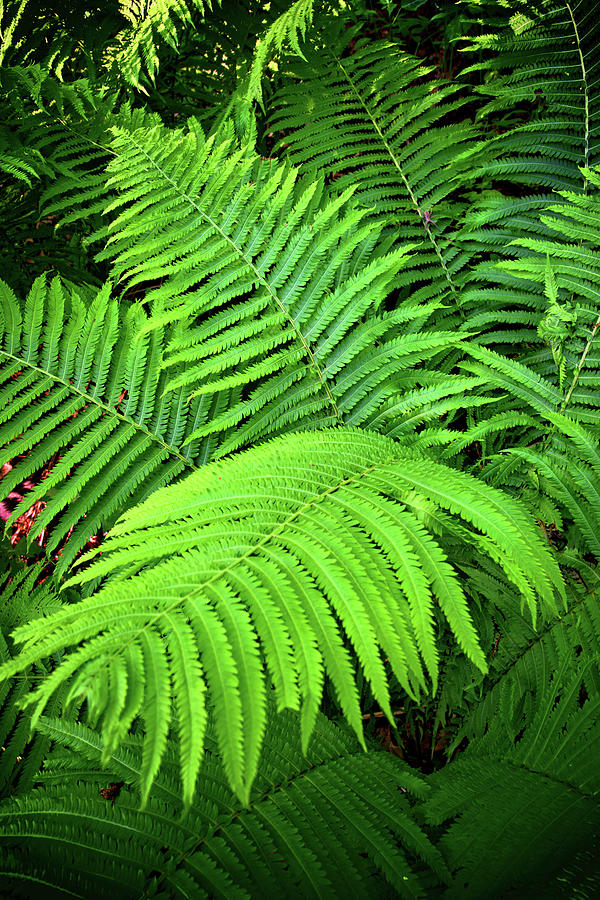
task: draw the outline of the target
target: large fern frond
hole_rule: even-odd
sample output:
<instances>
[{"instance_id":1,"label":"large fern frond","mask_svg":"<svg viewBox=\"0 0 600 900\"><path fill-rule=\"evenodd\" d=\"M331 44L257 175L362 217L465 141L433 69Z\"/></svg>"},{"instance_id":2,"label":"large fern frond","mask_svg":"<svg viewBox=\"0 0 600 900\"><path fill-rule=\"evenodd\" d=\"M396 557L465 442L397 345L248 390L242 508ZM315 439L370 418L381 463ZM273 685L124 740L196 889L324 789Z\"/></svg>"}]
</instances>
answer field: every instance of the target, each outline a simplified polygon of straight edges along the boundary
<instances>
[{"instance_id":1,"label":"large fern frond","mask_svg":"<svg viewBox=\"0 0 600 900\"><path fill-rule=\"evenodd\" d=\"M216 726L227 775L238 795L246 799L256 772L264 733L265 695L272 682L278 707L301 709L303 746L309 742L327 673L345 716L362 740L359 699L346 642L350 643L381 707L392 718L383 655L406 692L413 694L425 687L425 671L437 683L437 629L445 619L463 652L482 670L486 666L469 613L468 592L444 551L444 533L467 552L495 558L535 617L537 597L553 608L563 589L559 571L529 518L516 502L463 474L436 465L382 437L344 428L308 435L293 435L254 449L225 462L211 464L178 485L156 493L123 520L103 544L102 558L74 579L85 582L110 572L110 580L96 595L53 617L18 629L15 637L25 645L19 659L2 670L5 677L60 649L81 644L28 699L40 714L58 686L68 681L71 697L86 695L94 720L100 720L110 753L138 714L143 717L146 734L142 791L146 799L165 749L170 720L179 734L185 798L191 798L203 747L205 690L216 713Z\"/></svg>"},{"instance_id":2,"label":"large fern frond","mask_svg":"<svg viewBox=\"0 0 600 900\"><path fill-rule=\"evenodd\" d=\"M284 133L281 142L294 164L319 171L332 179L340 192L351 186L359 202L374 216L386 222L394 239L414 241L421 245L412 265L403 275L402 284L412 286L423 282L426 297L448 294L456 305L461 277L469 257L456 241L458 223L466 209L461 193L471 184L477 132L469 122L448 124L448 117L464 104L459 85L428 80L431 69L419 64L418 60L386 41L358 41L349 55L343 51L349 38L337 39L327 32L305 51L306 61L294 62L290 78L275 99L270 119L271 127Z\"/></svg>"},{"instance_id":3,"label":"large fern frond","mask_svg":"<svg viewBox=\"0 0 600 900\"><path fill-rule=\"evenodd\" d=\"M108 228L108 243L98 259L112 259L114 275L130 288L159 280L163 284L146 295L156 310L148 327L167 322L181 324L166 349L164 365L170 375L168 391L184 386L207 398L226 387L241 391L240 400L210 422L197 436L237 426L235 434L221 446L222 453L285 430L338 423L361 424L390 396L403 388L403 370L436 355L457 343L453 331L417 331L439 305L418 304L413 298L389 313L383 303L396 283L408 246L387 253L388 243L377 244L381 226L368 218L365 209L350 203L352 190L331 198L320 181L298 181L296 171L259 162L251 155L205 138L197 128L185 133L156 129L117 132L109 185L117 194L108 211L119 213ZM172 367L184 368L182 374L173 378Z\"/></svg>"},{"instance_id":4,"label":"large fern frond","mask_svg":"<svg viewBox=\"0 0 600 900\"><path fill-rule=\"evenodd\" d=\"M541 342L536 330L546 306L533 296L529 286L508 268L498 267L497 260L528 256L514 245L530 239L552 243L556 238L541 211L561 201L558 192L587 193L590 183L581 168L596 165L600 160L600 96L597 76L600 29L594 0L541 0L531 3L496 4L497 10L504 6L504 24L496 30L473 39L472 46L480 61L466 71L466 78L478 77L482 82L475 89L489 99L479 116L498 135L492 136L480 173L499 188L478 199L461 234L461 242L482 259L473 270L461 298L467 328L486 333L486 340L496 347L518 344L521 352L524 344L539 354ZM510 192L501 190L506 182L513 183ZM482 290L486 297L485 309L481 304Z\"/></svg>"},{"instance_id":5,"label":"large fern frond","mask_svg":"<svg viewBox=\"0 0 600 900\"><path fill-rule=\"evenodd\" d=\"M503 152L500 158L488 164L490 173L497 179L516 180L533 188L576 189L583 187L579 166L588 167L600 162L600 95L597 82L597 49L600 27L593 0L534 0L528 3L496 4L504 7L504 25L493 32L469 38L470 48L483 60L464 71L464 75L486 73L475 89L489 100L478 115L485 117L510 110L524 102L534 105L532 114L526 123L499 135L496 139Z\"/></svg>"}]
</instances>

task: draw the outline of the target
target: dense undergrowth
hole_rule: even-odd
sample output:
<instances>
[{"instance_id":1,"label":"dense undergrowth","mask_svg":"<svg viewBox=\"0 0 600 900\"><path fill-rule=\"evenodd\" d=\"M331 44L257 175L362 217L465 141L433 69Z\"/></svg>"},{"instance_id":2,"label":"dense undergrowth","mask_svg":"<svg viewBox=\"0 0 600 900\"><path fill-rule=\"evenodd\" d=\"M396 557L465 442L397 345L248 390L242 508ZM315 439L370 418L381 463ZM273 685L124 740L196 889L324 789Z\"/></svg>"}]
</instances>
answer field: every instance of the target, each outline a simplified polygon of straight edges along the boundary
<instances>
[{"instance_id":1,"label":"dense undergrowth","mask_svg":"<svg viewBox=\"0 0 600 900\"><path fill-rule=\"evenodd\" d=\"M596 567L600 551L600 25L593 0L332 2L161 0L61 4L11 0L0 6L0 205L0 390L2 561L0 608L0 879L6 897L590 897L600 890L600 581Z\"/></svg>"}]
</instances>

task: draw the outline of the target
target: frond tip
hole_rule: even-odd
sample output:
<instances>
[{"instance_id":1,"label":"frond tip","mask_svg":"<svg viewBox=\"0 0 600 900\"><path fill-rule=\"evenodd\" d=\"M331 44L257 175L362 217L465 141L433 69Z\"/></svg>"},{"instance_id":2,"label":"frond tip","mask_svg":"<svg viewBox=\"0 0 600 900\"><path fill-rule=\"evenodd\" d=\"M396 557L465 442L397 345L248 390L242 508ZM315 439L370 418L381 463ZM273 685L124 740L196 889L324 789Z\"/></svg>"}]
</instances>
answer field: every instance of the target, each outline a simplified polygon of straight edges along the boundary
<instances>
[{"instance_id":1,"label":"frond tip","mask_svg":"<svg viewBox=\"0 0 600 900\"><path fill-rule=\"evenodd\" d=\"M469 611L468 590L444 548L447 543L466 560L486 555L497 561L534 615L538 600L553 607L563 588L560 573L532 520L517 502L465 474L440 466L386 438L355 429L331 429L319 433L287 436L204 468L178 484L159 491L121 519L102 546L102 558L73 578L71 583L112 576L94 595L51 617L18 628L14 638L24 646L20 656L0 670L6 678L36 660L78 645L30 697L36 719L59 686L68 681L71 698L86 696L94 720L101 724L109 755L119 745L136 716L142 716L146 733L141 796L147 797L165 749L170 718L180 736L182 773L186 803L191 799L204 744L204 689L215 711L218 740L228 780L245 803L256 773L264 733L266 697L272 684L278 708L301 709L302 746L307 747L321 698L325 673L331 680L345 717L362 741L362 720L348 642L353 648L380 706L391 717L385 660L404 689L413 695L427 687L427 675L436 688L438 667L437 630L448 626L463 652L483 671L487 667Z\"/></svg>"}]
</instances>

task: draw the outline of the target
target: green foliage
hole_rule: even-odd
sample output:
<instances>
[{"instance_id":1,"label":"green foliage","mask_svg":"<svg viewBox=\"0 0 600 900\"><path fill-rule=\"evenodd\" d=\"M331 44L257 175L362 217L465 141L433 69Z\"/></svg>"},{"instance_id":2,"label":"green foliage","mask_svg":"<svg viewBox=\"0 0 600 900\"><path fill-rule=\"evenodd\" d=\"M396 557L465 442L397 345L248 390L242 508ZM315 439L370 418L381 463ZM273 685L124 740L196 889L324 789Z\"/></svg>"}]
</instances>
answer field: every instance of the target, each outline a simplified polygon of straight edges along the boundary
<instances>
[{"instance_id":1,"label":"green foliage","mask_svg":"<svg viewBox=\"0 0 600 900\"><path fill-rule=\"evenodd\" d=\"M63 288L57 278L48 286L43 275L36 280L23 307L7 285L0 283L5 341L0 351L3 413L1 419L3 451L0 463L16 460L10 472L3 477L3 487L7 494L42 469L45 475L6 518L9 527L23 511L38 501L44 504L30 541L43 529L52 526L46 552L56 551L67 534L70 538L57 564L57 574L64 572L92 534L109 525L129 505L138 501L185 470L192 470L210 455L210 441L184 442L218 408L211 399L198 397L190 402L180 389L164 395L165 379L158 370L165 340L164 330L143 333L147 318L139 304L124 310L110 295L110 284L92 298Z\"/></svg>"},{"instance_id":2,"label":"green foliage","mask_svg":"<svg viewBox=\"0 0 600 900\"><path fill-rule=\"evenodd\" d=\"M119 0L119 13L128 21L128 27L119 31L114 45L106 49L106 64L113 69L117 78L121 78L128 84L145 92L142 82L142 73L146 73L151 82L154 82L159 68L158 46L162 41L173 49L177 49L179 32L183 26L192 26L192 13L197 10L204 13L204 7L212 5L203 0L134 0Z\"/></svg>"},{"instance_id":3,"label":"green foliage","mask_svg":"<svg viewBox=\"0 0 600 900\"><path fill-rule=\"evenodd\" d=\"M222 417L215 417L198 436L236 427L236 432L221 446L221 454L283 430L344 422L360 424L394 391L400 370L428 358L457 341L450 331L431 332L425 340L417 331L420 320L431 315L433 307L408 304L389 313L383 306L408 248L386 254L384 245L374 250L379 233L378 224L366 221L364 210L349 204L351 191L330 199L321 181L300 182L294 169L265 165L243 149L233 153L228 143L218 145L193 127L187 135L162 129L116 133L115 156L108 167L109 184L118 194L109 207L119 213L107 230L107 247L98 258L113 260L113 274L131 290L149 282L161 285L145 295L153 305L149 329L172 322L179 326L166 349L164 365L171 374L168 390L188 387L191 396L214 396L218 391L231 390L235 393ZM398 324L409 323L405 334L399 334Z\"/></svg>"},{"instance_id":4,"label":"green foliage","mask_svg":"<svg viewBox=\"0 0 600 900\"><path fill-rule=\"evenodd\" d=\"M574 597L573 608L563 618L550 622L541 635L525 635L527 628L513 605L501 624L503 652L493 677L494 681L480 702L474 703L465 731L472 737L467 750L452 764L432 778L434 792L424 808L427 821L435 825L453 819L441 842L450 868L458 870L450 896L481 897L487 890L498 896L515 896L526 888L537 893L582 850L593 850L600 821L598 805L600 786L597 764L600 752L598 657L599 618L597 596ZM481 865L482 857L488 861L485 870Z\"/></svg>"},{"instance_id":5,"label":"green foliage","mask_svg":"<svg viewBox=\"0 0 600 900\"><path fill-rule=\"evenodd\" d=\"M204 759L196 795L190 809L182 809L172 746L143 812L134 785L143 767L139 739L132 735L105 766L100 763L102 748L94 731L67 719L45 719L40 722L41 733L55 742L35 791L3 805L1 834L4 868L15 875L4 882L11 896L26 896L40 880L52 891L92 897L108 890L118 898L134 898L150 892L163 896L252 897L260 890L273 897L334 895L341 887L354 897L377 897L397 885L400 896L415 897L422 893L415 859L445 880L448 874L440 854L412 818L407 792L420 799L429 791L423 779L403 764L375 748L365 754L347 734L320 716L308 750L301 750L294 714L276 715L272 709L268 717L269 751L263 756L255 790L245 808L223 784L222 766L215 756L214 728L209 728L208 741L212 751Z\"/></svg>"},{"instance_id":6,"label":"green foliage","mask_svg":"<svg viewBox=\"0 0 600 900\"><path fill-rule=\"evenodd\" d=\"M471 430L444 451L446 457L453 456L471 441L494 433L502 435L502 441L490 441L482 476L491 483L518 491L535 512L541 503L553 505L555 518L567 526L569 543L597 558L600 551L596 525L600 508L600 458L597 443L600 408L598 400L600 357L594 342L599 325L597 281L600 234L597 224L598 196L560 191L558 201L539 217L548 230L548 238L522 238L513 244L524 249L520 258L498 262L496 267L521 285L521 295L530 297L530 305L546 306L537 330L546 347L529 358L527 364L470 344L468 353L474 361L461 363L464 369L497 385L500 398L485 411L495 410L494 418L474 423ZM516 410L522 424L522 439L518 442L506 442L506 430L513 427ZM597 170L584 170L589 185L600 186ZM513 457L509 465L499 462L501 458ZM480 411L474 411L474 419L482 419Z\"/></svg>"},{"instance_id":7,"label":"green foliage","mask_svg":"<svg viewBox=\"0 0 600 900\"><path fill-rule=\"evenodd\" d=\"M461 296L469 328L487 333L485 339L509 354L517 351L523 360L538 352L541 338L535 334L542 311L540 293L533 299L526 283L498 264L498 258L523 258L528 255L515 249L514 241L554 241L543 214L551 204L562 203L557 192L588 193L590 185L583 169L600 163L600 98L596 73L600 24L590 0L539 0L531 3L508 3L504 21L491 32L486 21L482 23L482 34L470 37L468 42L478 61L461 73L464 80L478 79L476 90L489 101L478 111L478 118L493 129L481 171L495 186L508 180L514 185L507 197L502 188L486 192L475 205L461 239L483 258L472 270L470 280L476 283ZM520 122L512 121L515 108L521 107ZM482 289L486 296L485 309L480 304ZM498 9L501 2L483 5Z\"/></svg>"},{"instance_id":8,"label":"green foliage","mask_svg":"<svg viewBox=\"0 0 600 900\"><path fill-rule=\"evenodd\" d=\"M285 438L221 464L212 464L177 485L155 494L121 521L102 546L102 559L71 582L111 575L108 585L83 603L16 630L15 639L25 645L19 658L2 670L5 676L66 647L83 643L79 650L28 698L39 716L54 691L69 679L69 697L85 694L95 719L101 720L108 753L114 750L136 716L141 715L146 733L142 793L146 798L165 748L170 718L180 736L184 798L190 801L203 748L205 678L215 715L220 747L228 779L240 797L246 800L256 772L264 729L265 699L270 681L278 708L301 708L303 747L307 746L321 697L324 672L331 680L344 715L362 740L360 704L344 639L348 640L382 709L392 716L380 648L403 689L412 695L425 687L424 667L435 687L437 680L436 618L433 597L463 652L483 671L487 667L473 628L464 591L441 545L428 531L436 526L464 544L463 555L492 555L535 615L536 594L550 606L562 588L560 573L518 505L464 474L442 469L381 438L346 430ZM252 471L252 484L244 484L244 473Z\"/></svg>"},{"instance_id":9,"label":"green foliage","mask_svg":"<svg viewBox=\"0 0 600 900\"><path fill-rule=\"evenodd\" d=\"M468 0L464 3L168 0L60 5L13 0L0 5L0 269L0 515L4 523L0 604L0 838L6 896L155 897L565 897L589 900L599 885L600 521L600 256L600 25L593 0Z\"/></svg>"},{"instance_id":10,"label":"green foliage","mask_svg":"<svg viewBox=\"0 0 600 900\"><path fill-rule=\"evenodd\" d=\"M577 166L597 164L600 147L597 126L600 109L594 70L597 64L594 55L599 26L591 4L585 0L537 0L527 4L519 0L511 4L514 11L501 28L469 39L470 50L479 52L492 50L491 54L465 71L465 75L473 73L499 73L499 77L487 78L477 90L489 100L478 114L483 117L508 110L523 101L535 104L532 120L496 138L503 147L503 159L494 164L494 174L538 188L542 186L555 189L580 186L581 180Z\"/></svg>"},{"instance_id":11,"label":"green foliage","mask_svg":"<svg viewBox=\"0 0 600 900\"><path fill-rule=\"evenodd\" d=\"M299 41L305 39L307 30L312 25L314 0L295 0L290 7L280 14L272 23L256 45L254 58L248 80L247 93L247 99L260 101L262 97L262 76L272 54L276 53L280 54L285 46L289 45L299 56L304 56Z\"/></svg>"},{"instance_id":12,"label":"green foliage","mask_svg":"<svg viewBox=\"0 0 600 900\"><path fill-rule=\"evenodd\" d=\"M466 102L460 95L460 85L429 80L432 67L423 66L413 57L386 41L359 40L350 56L343 55L348 37L338 37L332 28L319 36L304 62L294 62L290 79L275 98L269 124L283 132L287 153L294 164L315 169L335 179L334 184L341 192L351 187L360 204L373 216L388 223L394 242L417 241L419 248L400 282L412 288L425 279L424 297L446 295L456 304L462 269L469 259L456 241L456 229L466 210L464 192L471 185L477 134L470 122L448 124Z\"/></svg>"},{"instance_id":13,"label":"green foliage","mask_svg":"<svg viewBox=\"0 0 600 900\"><path fill-rule=\"evenodd\" d=\"M49 671L47 661L41 661L38 666L24 670L19 677L3 683L0 694L0 797L5 798L13 793L20 793L32 787L38 770L49 748L50 741L40 733L30 734L30 717L19 709L19 705L33 685ZM2 592L0 596L0 659L6 664L14 654L14 644L9 635L15 627L26 622L32 616L49 615L61 608L62 604L53 585L47 581L39 586L34 585L40 574L40 568L36 567L17 573L8 564L2 575ZM53 701L52 712L56 713L60 708L60 696Z\"/></svg>"},{"instance_id":14,"label":"green foliage","mask_svg":"<svg viewBox=\"0 0 600 900\"><path fill-rule=\"evenodd\" d=\"M578 707L581 675L562 682L560 669L545 692L536 698L539 705L517 743L501 740L500 729L490 729L486 746L474 746L452 765L432 779L435 793L426 811L427 821L437 825L450 818L455 820L441 841L450 869L458 869L450 896L481 897L488 890L499 896L514 896L525 887L538 890L570 863L577 852L591 844L590 836L596 834L599 826L597 762L599 749L598 700L588 700ZM489 861L484 869L481 865L482 857ZM557 689L561 700L556 704Z\"/></svg>"}]
</instances>

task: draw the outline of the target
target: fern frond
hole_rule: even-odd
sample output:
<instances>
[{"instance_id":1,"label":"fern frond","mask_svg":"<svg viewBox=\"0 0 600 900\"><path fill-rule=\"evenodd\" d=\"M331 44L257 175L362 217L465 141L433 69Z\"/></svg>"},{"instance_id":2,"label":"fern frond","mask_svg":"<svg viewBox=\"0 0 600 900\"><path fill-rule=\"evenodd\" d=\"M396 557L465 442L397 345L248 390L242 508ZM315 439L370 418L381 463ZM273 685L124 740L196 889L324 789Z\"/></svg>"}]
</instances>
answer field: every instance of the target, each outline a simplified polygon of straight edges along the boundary
<instances>
[{"instance_id":1,"label":"fern frond","mask_svg":"<svg viewBox=\"0 0 600 900\"><path fill-rule=\"evenodd\" d=\"M481 79L476 91L490 99L479 115L495 129L499 124L501 132L488 143L488 153L478 173L497 182L512 182L515 186L508 197L495 190L477 200L460 237L462 245L485 259L471 271L472 286L461 297L466 329L476 329L482 291L486 292L487 339L497 345L527 345L539 350L540 337L534 333L547 308L534 286L514 275L510 265L498 267L497 258L525 260L529 254L517 250L512 242L534 241L549 253L556 236L546 217L539 212L561 203L558 192L587 193L591 183L582 168L596 165L600 160L600 96L598 89L596 50L600 29L593 0L537 0L528 4L494 4L497 10L504 6L502 26L468 40L479 61L464 72L465 77ZM526 103L526 123L513 113ZM512 325L503 332L495 333L498 320ZM573 249L573 256L578 258L580 251Z\"/></svg>"},{"instance_id":2,"label":"fern frond","mask_svg":"<svg viewBox=\"0 0 600 900\"><path fill-rule=\"evenodd\" d=\"M118 33L114 44L107 49L105 55L105 64L112 72L113 77L122 78L125 83L146 93L143 83L143 75L147 76L152 84L155 80L159 67L159 59L158 50L160 42L164 42L173 49L177 49L180 27L191 27L193 14L196 10L203 14L205 7L211 7L211 0L139 0L120 0L119 6L121 14L130 24Z\"/></svg>"},{"instance_id":3,"label":"fern frond","mask_svg":"<svg viewBox=\"0 0 600 900\"><path fill-rule=\"evenodd\" d=\"M129 738L122 750L109 759L108 771L100 765L101 748L93 730L67 720L45 719L39 723L40 731L55 742L37 788L27 796L3 805L0 813L5 885L18 893L41 881L55 891L91 897L108 890L117 897L138 897L152 891L167 895L247 897L262 893L270 897L332 895L341 888L353 897L378 897L391 890L403 897L421 897L423 890L417 870L425 868L445 881L448 876L442 857L413 819L408 795L426 797L428 785L405 764L380 751L362 752L351 737L319 715L308 750L302 751L294 714L277 715L270 709L267 721L269 739L254 790L245 809L223 783L224 773L215 749L214 725L207 732L211 753L204 755L197 792L189 809L181 808L180 789L173 767L173 746L153 786L145 811L140 811L136 788L142 769L140 738Z\"/></svg>"},{"instance_id":4,"label":"fern frond","mask_svg":"<svg viewBox=\"0 0 600 900\"><path fill-rule=\"evenodd\" d=\"M600 785L597 763L600 747L598 661L597 645L599 624L597 594L577 599L570 610L535 637L509 600L506 606L498 646L500 661L494 664L499 679L467 720L466 732L479 735L457 759L433 777L434 792L424 811L428 822L437 825L452 820L441 842L455 876L450 896L479 897L489 891L502 896L532 891L542 895L579 852L594 848L600 828L600 814L597 801Z\"/></svg>"},{"instance_id":5,"label":"fern frond","mask_svg":"<svg viewBox=\"0 0 600 900\"><path fill-rule=\"evenodd\" d=\"M39 150L22 145L15 133L3 127L0 131L0 171L24 183L31 188L34 181L40 178L48 169L43 157Z\"/></svg>"},{"instance_id":6,"label":"fern frond","mask_svg":"<svg viewBox=\"0 0 600 900\"><path fill-rule=\"evenodd\" d=\"M20 705L34 683L38 683L48 672L48 661L41 661L38 665L26 670L18 677L5 683L0 689L0 795L3 799L11 795L21 794L32 787L50 744L49 739L38 733L31 735L30 717L20 710ZM60 609L63 605L52 585L48 580L38 583L42 575L40 565L16 573L9 565L0 576L0 657L4 663L13 658L14 646L9 634L15 627L28 621L33 617L50 615ZM60 698L56 697L52 703L54 716L60 712Z\"/></svg>"},{"instance_id":7,"label":"fern frond","mask_svg":"<svg viewBox=\"0 0 600 900\"><path fill-rule=\"evenodd\" d=\"M12 46L15 39L15 32L25 10L28 0L19 0L19 2L14 4L9 4L7 9L3 3L0 9L0 66L2 66L7 52Z\"/></svg>"},{"instance_id":8,"label":"fern frond","mask_svg":"<svg viewBox=\"0 0 600 900\"><path fill-rule=\"evenodd\" d=\"M110 154L107 129L117 118L125 128L128 122L137 120L136 127L148 120L142 111L116 110L116 94L98 88L86 78L63 84L37 64L26 67L15 67L3 70L2 83L5 103L3 109L10 136L5 148L8 159L17 158L19 167L31 181L32 190L24 194L22 187L7 185L1 212L7 233L4 251L7 257L2 267L15 288L18 284L14 270L25 269L21 282L27 290L36 275L53 267L71 281L99 285L105 279L85 257L84 242L101 224L101 212L107 201L104 168ZM34 216L38 226L22 236L23 220ZM22 241L29 245L27 265L22 255ZM79 264L74 266L74 251L80 259ZM71 225L60 233L57 229L62 225ZM19 169L12 174L19 177Z\"/></svg>"},{"instance_id":9,"label":"fern frond","mask_svg":"<svg viewBox=\"0 0 600 900\"><path fill-rule=\"evenodd\" d=\"M453 747L466 737L471 741L483 738L491 723L502 720L504 729L516 740L521 729L523 717L533 716L537 705L537 697L545 691L547 682L566 660L574 667L580 658L588 662L585 679L589 692L597 694L600 689L600 661L596 655L600 634L600 609L598 603L598 579L593 567L577 564L577 580L567 579L567 606L559 617L547 616L536 631L520 609L518 600L497 581L492 584L485 572L480 581L482 593L486 598L493 597L496 608L493 614L496 632L499 637L482 690L472 693L468 708L455 735ZM560 561L566 566L573 566L577 562L565 554ZM471 575L477 581L477 573Z\"/></svg>"},{"instance_id":10,"label":"fern frond","mask_svg":"<svg viewBox=\"0 0 600 900\"><path fill-rule=\"evenodd\" d=\"M423 505L439 513L453 547L458 540L465 551L494 558L536 617L536 598L553 608L563 589L559 570L520 505L468 476L437 465L380 436L345 428L313 434L289 436L203 469L180 484L155 494L123 520L103 544L102 558L72 580L80 583L110 573L110 581L94 596L50 619L19 628L16 638L25 645L19 659L1 670L6 677L58 649L80 645L28 699L40 714L59 684L70 683L70 696L85 695L99 718L118 721L109 670L112 659L120 665L122 717L118 725L103 728L113 750L136 714L142 715L150 742L142 792L146 798L164 749L169 709L184 746L200 748L202 723L185 717L187 707L202 702L201 678L206 681L227 777L238 795L247 799L263 740L265 693L272 682L278 707L301 708L303 744L307 746L321 697L324 672L331 679L344 715L361 739L362 727L358 694L345 641L350 641L380 706L392 718L382 652L403 689L413 694L425 687L425 670L436 685L438 652L435 635L437 605L462 650L482 671L486 666L471 619L465 588L444 550L444 536L429 532L418 513ZM190 692L175 701L175 689Z\"/></svg>"},{"instance_id":11,"label":"fern frond","mask_svg":"<svg viewBox=\"0 0 600 900\"><path fill-rule=\"evenodd\" d=\"M487 76L476 89L490 100L480 113L482 117L499 111L512 110L521 101L533 102L535 113L532 120L498 137L497 142L503 149L503 156L491 164L490 173L497 179L509 177L538 188L542 186L554 189L578 189L584 185L578 167L595 165L599 161L600 143L598 128L600 121L600 96L595 75L596 60L594 56L600 29L593 0L535 0L516 11L506 6L504 28L469 39L470 48L485 58L466 70L464 74L485 72Z\"/></svg>"},{"instance_id":12,"label":"fern frond","mask_svg":"<svg viewBox=\"0 0 600 900\"><path fill-rule=\"evenodd\" d=\"M88 241L100 237L93 232L99 229L99 217L112 196L107 186L106 167L112 155L110 129L116 127L132 130L158 123L158 116L146 110L133 108L127 104L118 105L118 92L105 86L100 91L90 79L80 78L65 85L38 65L25 67L15 67L4 72L3 79L10 107L10 127L23 145L23 155L42 155L44 162L42 189L40 195L41 212L55 220L58 228L75 223L87 230Z\"/></svg>"},{"instance_id":13,"label":"fern frond","mask_svg":"<svg viewBox=\"0 0 600 900\"><path fill-rule=\"evenodd\" d=\"M36 503L40 507L29 541L50 526L47 553L56 552L68 535L68 545L61 549L57 564L57 574L65 571L92 534L111 525L129 504L138 502L159 486L164 485L186 469L190 471L210 457L211 440L183 442L219 409L219 400L199 397L188 403L188 395L179 389L164 395L165 377L158 371L166 334L160 328L149 336L143 333L146 317L139 305L123 311L110 295L110 285L103 287L87 308L76 292L65 289L57 278L48 286L44 276L39 277L23 305L6 284L0 283L2 316L1 327L0 370L3 412L0 416L1 464L11 461L11 468L0 481L3 498L21 483L33 480L34 484L6 519L7 528Z\"/></svg>"},{"instance_id":14,"label":"fern frond","mask_svg":"<svg viewBox=\"0 0 600 900\"><path fill-rule=\"evenodd\" d=\"M524 248L517 259L504 261L498 264L498 270L508 273L534 295L540 296L540 285L544 286L551 278L552 292L538 326L538 332L552 352L554 375L565 395L560 408L577 406L578 402L590 407L594 395L589 389L595 382L600 364L600 352L595 344L596 334L600 325L600 293L597 286L600 269L600 228L596 225L600 205L597 190L600 185L600 172L591 170L583 170L596 191L590 195L559 191L560 198L539 218L546 227L546 236L542 238L523 237L512 242L515 246ZM590 408L588 421L600 421L598 411ZM577 414L583 416L581 407Z\"/></svg>"},{"instance_id":15,"label":"fern frond","mask_svg":"<svg viewBox=\"0 0 600 900\"><path fill-rule=\"evenodd\" d=\"M463 271L469 258L455 238L457 221L466 209L460 193L471 183L477 132L469 123L446 125L446 117L465 103L458 93L459 86L427 79L431 70L387 41L358 41L351 55L343 54L345 44L327 32L305 51L307 61L294 63L291 78L275 98L270 127L283 130L286 153L294 164L330 177L341 192L352 186L358 201L375 217L389 225L390 233L399 241L419 242L419 251L399 283L413 288L423 282L422 295L427 298L448 294L456 305Z\"/></svg>"},{"instance_id":16,"label":"fern frond","mask_svg":"<svg viewBox=\"0 0 600 900\"><path fill-rule=\"evenodd\" d=\"M193 395L207 398L226 388L241 392L240 400L194 434L197 438L236 426L236 433L222 444L222 454L294 427L298 430L343 422L359 426L402 386L402 370L431 358L458 342L452 331L417 332L418 321L429 318L438 304L418 304L412 299L391 312L384 312L384 303L405 263L407 246L388 253L375 247L381 226L350 202L352 191L330 197L320 181L300 182L294 169L265 165L243 150L233 152L228 144L217 145L196 130L185 134L159 129L117 132L109 185L118 193L107 211L119 213L109 227L107 248L97 258L114 260L113 271L130 289L157 279L163 283L146 296L158 309L148 327L180 323L166 350L164 365L170 376L168 390L190 387ZM183 372L172 378L173 365Z\"/></svg>"},{"instance_id":17,"label":"fern frond","mask_svg":"<svg viewBox=\"0 0 600 900\"><path fill-rule=\"evenodd\" d=\"M299 56L304 56L299 41L304 41L306 34L312 23L315 0L295 0L288 9L278 15L266 32L257 42L251 69L249 74L246 94L247 100L262 100L262 79L263 73L271 58L274 54L282 52L283 48L288 46Z\"/></svg>"},{"instance_id":18,"label":"fern frond","mask_svg":"<svg viewBox=\"0 0 600 900\"><path fill-rule=\"evenodd\" d=\"M564 412L565 400L557 387L520 362L506 358L485 349L469 345L469 354L481 362L462 364L463 368L479 376L486 374L491 382L508 391L511 397L510 405L514 407L515 399L522 402L525 411L511 415L501 411L492 422L495 430L504 432L505 438L517 420L525 426L524 438L515 441L514 433L498 450L524 461L539 480L544 479L544 488L563 509L566 517L574 523L574 531L568 536L575 544L598 558L600 547L597 536L600 519L600 455L597 445L597 400L592 394L585 398L595 403L593 408L581 405L570 405L568 415ZM507 485L506 472L499 468L493 454L482 474L486 481L498 486ZM455 449L452 443L444 455L450 456L467 443L478 439L490 429L485 421L457 440ZM521 477L528 480L524 470Z\"/></svg>"}]
</instances>

